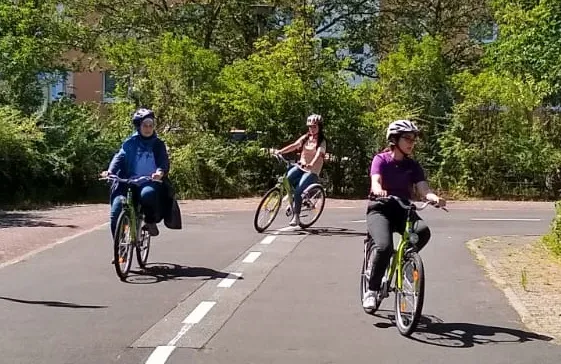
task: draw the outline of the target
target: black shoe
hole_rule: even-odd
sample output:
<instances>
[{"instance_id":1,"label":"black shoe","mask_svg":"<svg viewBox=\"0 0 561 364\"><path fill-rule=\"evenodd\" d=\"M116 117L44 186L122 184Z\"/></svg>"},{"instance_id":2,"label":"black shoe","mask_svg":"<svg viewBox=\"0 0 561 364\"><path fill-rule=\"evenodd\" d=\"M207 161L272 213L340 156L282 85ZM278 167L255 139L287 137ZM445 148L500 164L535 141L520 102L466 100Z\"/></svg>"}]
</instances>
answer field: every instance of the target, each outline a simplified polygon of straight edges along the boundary
<instances>
[{"instance_id":1,"label":"black shoe","mask_svg":"<svg viewBox=\"0 0 561 364\"><path fill-rule=\"evenodd\" d=\"M145 226L145 228L152 237L155 237L159 235L159 231L156 223L147 223Z\"/></svg>"}]
</instances>

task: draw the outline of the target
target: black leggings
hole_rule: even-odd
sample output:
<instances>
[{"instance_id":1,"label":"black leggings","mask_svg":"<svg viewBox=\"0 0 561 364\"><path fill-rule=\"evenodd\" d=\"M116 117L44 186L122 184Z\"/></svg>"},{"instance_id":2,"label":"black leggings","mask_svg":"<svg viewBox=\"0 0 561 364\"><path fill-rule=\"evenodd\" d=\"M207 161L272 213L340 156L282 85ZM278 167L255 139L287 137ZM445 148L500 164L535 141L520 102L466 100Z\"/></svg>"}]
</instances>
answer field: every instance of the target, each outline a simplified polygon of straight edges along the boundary
<instances>
[{"instance_id":1,"label":"black leggings","mask_svg":"<svg viewBox=\"0 0 561 364\"><path fill-rule=\"evenodd\" d=\"M402 234L404 232L407 213L396 201L390 200L386 202L374 201L369 204L367 211L367 229L371 239L370 245L373 243L375 248L370 256L367 268L370 272L369 289L375 291L379 290L382 278L388 265L394 249L393 244L393 238L392 234L395 232ZM429 229L425 222L414 212L412 212L411 220L413 223L414 232L418 235L419 239L416 245L417 250L420 251L429 241L431 234Z\"/></svg>"}]
</instances>

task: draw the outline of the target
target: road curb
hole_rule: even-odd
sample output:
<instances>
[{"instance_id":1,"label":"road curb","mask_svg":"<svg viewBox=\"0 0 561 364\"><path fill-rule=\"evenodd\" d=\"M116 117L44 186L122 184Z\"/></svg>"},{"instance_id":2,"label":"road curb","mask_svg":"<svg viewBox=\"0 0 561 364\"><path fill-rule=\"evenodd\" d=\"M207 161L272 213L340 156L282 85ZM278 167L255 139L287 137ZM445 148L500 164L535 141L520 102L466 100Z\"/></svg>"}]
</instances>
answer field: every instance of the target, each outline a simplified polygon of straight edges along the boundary
<instances>
[{"instance_id":1,"label":"road curb","mask_svg":"<svg viewBox=\"0 0 561 364\"><path fill-rule=\"evenodd\" d=\"M535 318L529 311L516 294L500 276L497 271L496 267L489 261L483 253L478 244L489 238L494 238L491 236L469 240L466 244L468 248L475 256L478 261L485 269L490 279L494 282L496 286L502 290L510 304L518 314L523 324L525 325L534 332L538 334L550 336L551 334L542 331L540 326L536 322ZM558 344L560 344L558 340L553 340Z\"/></svg>"}]
</instances>

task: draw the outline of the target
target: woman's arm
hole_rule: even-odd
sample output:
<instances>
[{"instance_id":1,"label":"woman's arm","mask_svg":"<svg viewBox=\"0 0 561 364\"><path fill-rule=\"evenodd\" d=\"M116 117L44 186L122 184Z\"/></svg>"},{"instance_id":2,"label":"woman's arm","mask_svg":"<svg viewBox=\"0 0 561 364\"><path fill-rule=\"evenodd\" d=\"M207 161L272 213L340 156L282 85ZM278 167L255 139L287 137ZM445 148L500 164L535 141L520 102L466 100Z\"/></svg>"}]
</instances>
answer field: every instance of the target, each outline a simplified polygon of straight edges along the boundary
<instances>
[{"instance_id":1,"label":"woman's arm","mask_svg":"<svg viewBox=\"0 0 561 364\"><path fill-rule=\"evenodd\" d=\"M277 150L277 153L282 154L288 153L298 149L300 148L304 140L307 135L305 135L301 137L293 143L290 144L279 150Z\"/></svg>"},{"instance_id":2,"label":"woman's arm","mask_svg":"<svg viewBox=\"0 0 561 364\"><path fill-rule=\"evenodd\" d=\"M170 166L169 163L169 157L165 143L162 141L160 141L159 146L159 151L158 155L156 159L157 168L156 172L152 176L152 178L159 179L161 180L164 176L168 174Z\"/></svg>"},{"instance_id":3,"label":"woman's arm","mask_svg":"<svg viewBox=\"0 0 561 364\"><path fill-rule=\"evenodd\" d=\"M382 176L379 174L374 174L372 175L371 176L371 193L377 196L385 197L387 195L387 191L384 190L382 186Z\"/></svg>"},{"instance_id":4,"label":"woman's arm","mask_svg":"<svg viewBox=\"0 0 561 364\"><path fill-rule=\"evenodd\" d=\"M435 194L430 188L427 181L421 181L416 184L417 190L418 190L420 195L426 199L426 200L434 202L439 205L441 206L445 206L446 205L446 201L442 198Z\"/></svg>"}]
</instances>

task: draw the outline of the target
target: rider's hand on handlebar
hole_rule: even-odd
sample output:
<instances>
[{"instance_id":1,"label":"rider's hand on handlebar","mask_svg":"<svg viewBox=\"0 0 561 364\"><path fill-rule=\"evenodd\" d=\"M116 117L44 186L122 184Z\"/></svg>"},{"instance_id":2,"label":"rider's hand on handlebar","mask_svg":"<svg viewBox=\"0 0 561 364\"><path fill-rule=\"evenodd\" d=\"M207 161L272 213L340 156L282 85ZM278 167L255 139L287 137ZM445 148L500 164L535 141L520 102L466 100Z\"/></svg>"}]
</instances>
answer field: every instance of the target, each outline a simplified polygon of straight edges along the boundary
<instances>
[{"instance_id":1,"label":"rider's hand on handlebar","mask_svg":"<svg viewBox=\"0 0 561 364\"><path fill-rule=\"evenodd\" d=\"M103 178L107 178L108 174L109 176L109 171L103 171L100 173L100 177Z\"/></svg>"},{"instance_id":2,"label":"rider's hand on handlebar","mask_svg":"<svg viewBox=\"0 0 561 364\"><path fill-rule=\"evenodd\" d=\"M431 193L426 196L427 200L433 203L438 207L442 207L442 208L446 206L446 201L445 199L440 197L435 194L434 194Z\"/></svg>"},{"instance_id":3,"label":"rider's hand on handlebar","mask_svg":"<svg viewBox=\"0 0 561 364\"><path fill-rule=\"evenodd\" d=\"M387 197L387 191L383 189L378 186L374 186L371 191L371 195L377 197Z\"/></svg>"},{"instance_id":4,"label":"rider's hand on handlebar","mask_svg":"<svg viewBox=\"0 0 561 364\"><path fill-rule=\"evenodd\" d=\"M164 175L164 173L162 171L158 170L158 171L152 174L151 176L153 180L160 181L163 179Z\"/></svg>"}]
</instances>

